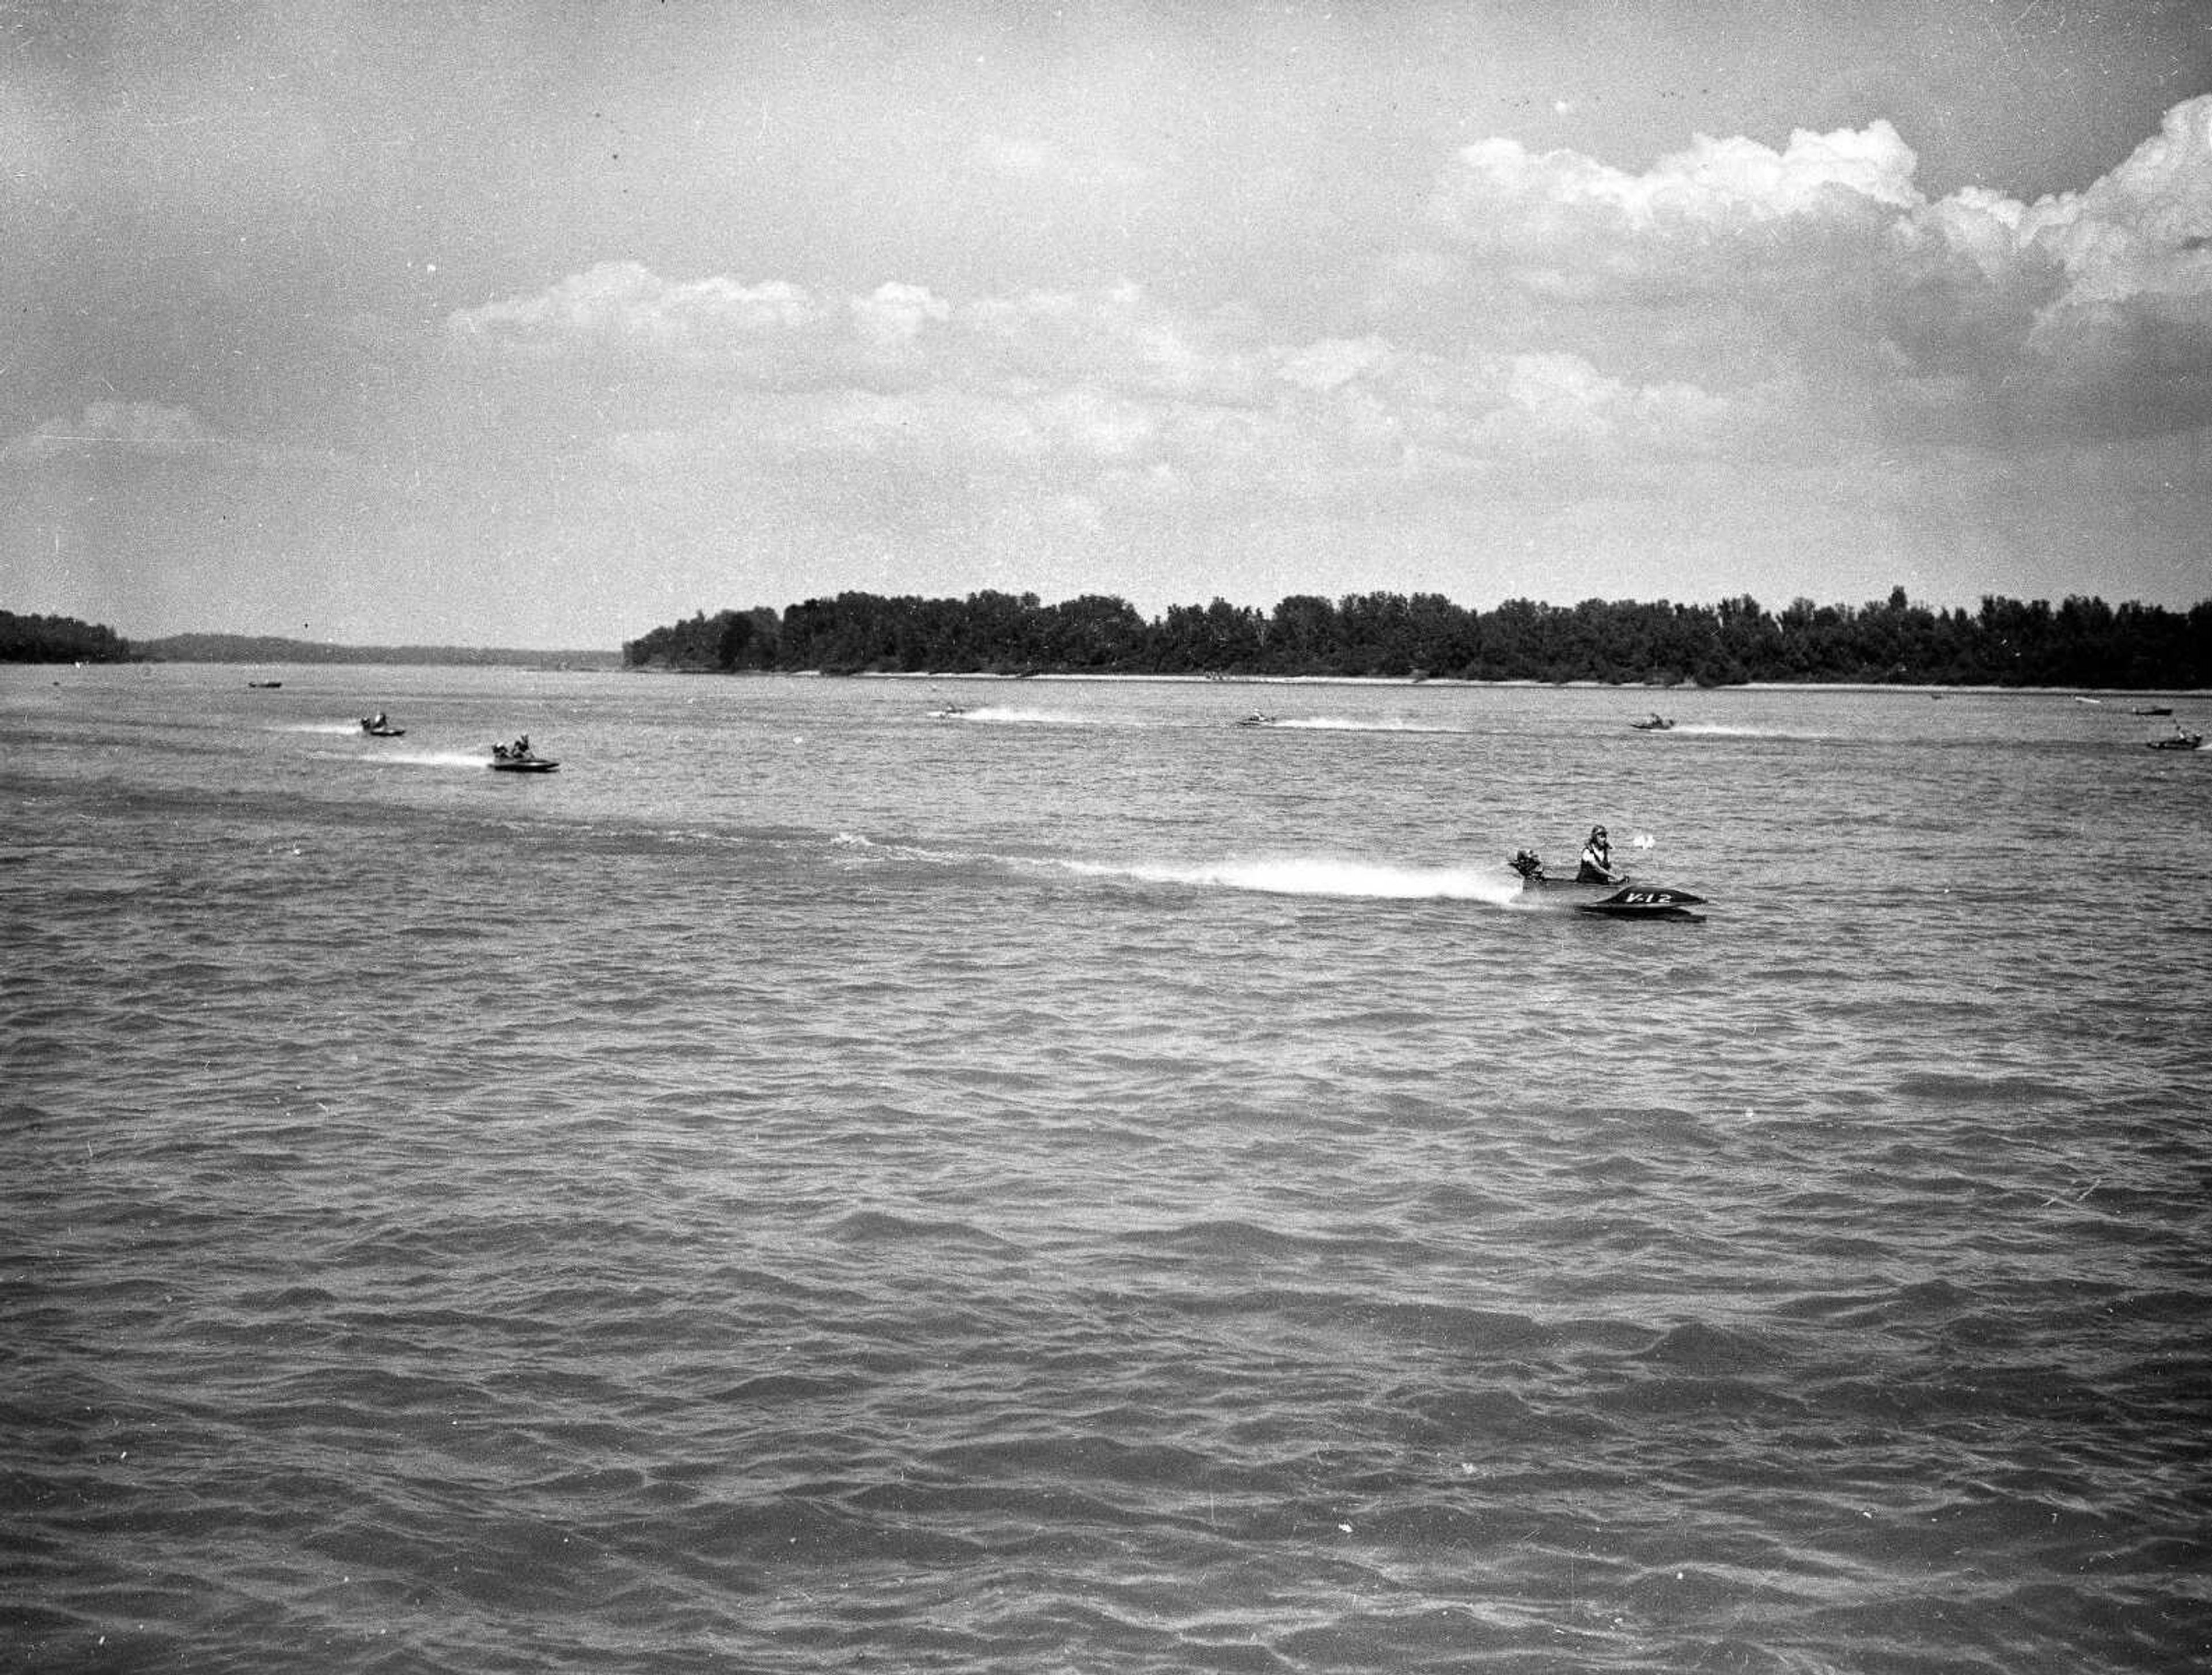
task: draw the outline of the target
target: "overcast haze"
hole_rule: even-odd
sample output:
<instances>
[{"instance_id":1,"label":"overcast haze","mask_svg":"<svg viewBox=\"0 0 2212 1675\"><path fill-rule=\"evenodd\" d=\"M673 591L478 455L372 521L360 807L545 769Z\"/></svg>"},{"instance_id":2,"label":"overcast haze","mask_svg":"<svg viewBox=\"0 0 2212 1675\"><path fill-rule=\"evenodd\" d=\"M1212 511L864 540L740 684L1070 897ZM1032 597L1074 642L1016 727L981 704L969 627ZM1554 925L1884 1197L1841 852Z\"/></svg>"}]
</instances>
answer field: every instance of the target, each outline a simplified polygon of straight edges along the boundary
<instances>
[{"instance_id":1,"label":"overcast haze","mask_svg":"<svg viewBox=\"0 0 2212 1675\"><path fill-rule=\"evenodd\" d=\"M364 642L605 648L690 613L838 592L1120 594L1140 607L1386 588L1488 607L1508 597L1863 601L1899 585L1936 605L2082 593L2184 606L2212 593L2212 5L1981 0L1310 5L9 4L0 14L0 606L83 617L137 637L204 628Z\"/></svg>"}]
</instances>

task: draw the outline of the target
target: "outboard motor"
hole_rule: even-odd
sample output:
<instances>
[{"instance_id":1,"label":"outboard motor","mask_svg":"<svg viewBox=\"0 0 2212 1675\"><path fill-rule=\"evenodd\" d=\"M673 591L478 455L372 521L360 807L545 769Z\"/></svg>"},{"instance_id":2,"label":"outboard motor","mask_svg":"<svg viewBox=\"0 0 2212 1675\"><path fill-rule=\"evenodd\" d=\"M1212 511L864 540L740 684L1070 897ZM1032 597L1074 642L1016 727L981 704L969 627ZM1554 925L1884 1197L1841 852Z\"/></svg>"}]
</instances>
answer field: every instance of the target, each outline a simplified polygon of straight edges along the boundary
<instances>
[{"instance_id":1,"label":"outboard motor","mask_svg":"<svg viewBox=\"0 0 2212 1675\"><path fill-rule=\"evenodd\" d=\"M1512 868L1524 880L1541 876L1541 865L1540 858L1534 851L1524 848L1516 852L1510 862Z\"/></svg>"}]
</instances>

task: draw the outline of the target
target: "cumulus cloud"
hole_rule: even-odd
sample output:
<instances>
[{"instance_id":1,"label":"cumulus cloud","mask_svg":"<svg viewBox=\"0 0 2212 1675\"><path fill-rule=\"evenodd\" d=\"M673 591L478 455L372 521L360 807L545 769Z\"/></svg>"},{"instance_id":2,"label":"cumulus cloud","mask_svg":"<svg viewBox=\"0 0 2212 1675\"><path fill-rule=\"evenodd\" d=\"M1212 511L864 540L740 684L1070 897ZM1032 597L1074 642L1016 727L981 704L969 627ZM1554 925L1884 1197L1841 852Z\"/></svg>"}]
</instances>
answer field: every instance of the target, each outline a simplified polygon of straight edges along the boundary
<instances>
[{"instance_id":1,"label":"cumulus cloud","mask_svg":"<svg viewBox=\"0 0 2212 1675\"><path fill-rule=\"evenodd\" d=\"M1437 194L1424 242L1392 264L1395 292L1351 331L1269 332L1257 311L1179 311L1137 283L953 297L904 279L846 296L775 279L666 278L637 264L611 264L450 317L463 372L522 377L511 418L661 478L752 473L963 496L1218 509L1425 495L1662 495L1734 469L1828 471L1875 484L1899 453L2179 430L2212 417L2212 98L2178 108L2153 142L2082 192L2026 204L1977 187L1931 201L1915 186L1913 151L1889 125L1795 136L1783 147L1707 137L1640 172L1494 139L1458 153Z\"/></svg>"},{"instance_id":2,"label":"cumulus cloud","mask_svg":"<svg viewBox=\"0 0 2212 1675\"><path fill-rule=\"evenodd\" d=\"M447 322L450 336L465 345L520 356L549 358L607 346L649 350L670 356L724 358L764 338L787 337L820 326L823 310L803 289L781 281L749 286L720 276L688 283L668 283L638 262L604 263L533 295L502 300L454 313Z\"/></svg>"},{"instance_id":3,"label":"cumulus cloud","mask_svg":"<svg viewBox=\"0 0 2212 1675\"><path fill-rule=\"evenodd\" d=\"M1876 120L1863 131L1796 132L1782 152L1748 139L1696 137L1688 149L1661 159L1648 171L1631 174L1567 150L1532 153L1510 138L1489 138L1463 149L1431 205L1430 217L1449 234L1464 241L1481 242L1499 228L1558 232L1569 220L1617 223L1631 230L1686 232L1796 216L1856 213L1864 204L1908 209L1920 201L1911 179L1917 159L1887 122Z\"/></svg>"},{"instance_id":4,"label":"cumulus cloud","mask_svg":"<svg viewBox=\"0 0 2212 1675\"><path fill-rule=\"evenodd\" d=\"M2159 134L2084 193L2040 202L2020 216L2024 242L2051 258L2063 275L2063 285L2035 315L2027 345L2042 361L2033 387L2071 399L2075 410L2095 414L2115 430L2148 432L2212 423L2212 95L2170 111Z\"/></svg>"},{"instance_id":5,"label":"cumulus cloud","mask_svg":"<svg viewBox=\"0 0 2212 1675\"><path fill-rule=\"evenodd\" d=\"M1377 292L1378 312L1402 338L1438 343L1455 332L1498 353L1568 353L1649 383L1717 381L1722 387L1816 382L1832 391L1831 420L1867 405L1954 436L2081 426L2143 430L2191 427L2212 420L2212 95L2177 107L2133 156L2084 190L2027 204L1977 186L1931 200L1916 185L1914 152L1887 121L1824 134L1800 131L1779 150L1743 138L1698 140L1638 172L1566 151L1532 153L1510 139L1490 139L1460 151L1438 183L1425 220L1432 241L1395 258Z\"/></svg>"},{"instance_id":6,"label":"cumulus cloud","mask_svg":"<svg viewBox=\"0 0 2212 1675\"><path fill-rule=\"evenodd\" d=\"M922 287L888 282L868 296L854 300L848 307L855 332L864 340L888 351L914 345L926 328L942 326L952 317L950 305Z\"/></svg>"},{"instance_id":7,"label":"cumulus cloud","mask_svg":"<svg viewBox=\"0 0 2212 1675\"><path fill-rule=\"evenodd\" d=\"M2025 239L2051 250L2067 273L2067 289L2061 304L2082 307L2152 300L2203 302L2212 295L2212 94L2178 106L2166 114L2159 135L2145 142L2120 166L2081 194L2051 198L2013 215Z\"/></svg>"},{"instance_id":8,"label":"cumulus cloud","mask_svg":"<svg viewBox=\"0 0 2212 1675\"><path fill-rule=\"evenodd\" d=\"M1061 385L1082 380L1123 389L1232 396L1249 389L1258 372L1243 350L1215 343L1203 323L1180 320L1158 308L1135 283L977 298L956 306L920 285L892 282L864 296L832 298L780 280L747 285L722 277L680 283L664 279L636 263L605 264L537 293L455 313L447 322L449 339L469 352L508 362L617 365L647 374L687 371L754 375L781 386L839 379L879 387L885 378L979 384L993 381Z\"/></svg>"},{"instance_id":9,"label":"cumulus cloud","mask_svg":"<svg viewBox=\"0 0 2212 1675\"><path fill-rule=\"evenodd\" d=\"M1571 439L1673 453L1695 436L1709 432L1726 422L1729 404L1691 384L1678 382L1638 387L1606 375L1579 356L1528 353L1510 357L1504 373L1505 403L1486 421L1492 432L1547 442Z\"/></svg>"},{"instance_id":10,"label":"cumulus cloud","mask_svg":"<svg viewBox=\"0 0 2212 1675\"><path fill-rule=\"evenodd\" d=\"M1636 448L1657 462L1711 449L1729 436L1736 406L1686 381L1625 378L1569 351L1440 354L1401 348L1380 334L1272 343L1249 317L1176 314L1135 283L947 300L922 287L894 282L861 297L837 298L780 285L666 281L639 267L598 268L547 289L455 315L450 328L477 352L548 373L557 368L599 396L571 396L557 424L586 432L622 406L608 392L638 371L687 374L680 399L664 379L628 422L612 423L599 445L629 469L660 473L787 467L924 472L947 484L997 480L1011 492L1079 491L1108 502L1313 502L1362 484L1361 493L1395 493L1498 460L1554 474L1599 456L1616 464ZM555 423L539 401L517 405L515 423Z\"/></svg>"}]
</instances>

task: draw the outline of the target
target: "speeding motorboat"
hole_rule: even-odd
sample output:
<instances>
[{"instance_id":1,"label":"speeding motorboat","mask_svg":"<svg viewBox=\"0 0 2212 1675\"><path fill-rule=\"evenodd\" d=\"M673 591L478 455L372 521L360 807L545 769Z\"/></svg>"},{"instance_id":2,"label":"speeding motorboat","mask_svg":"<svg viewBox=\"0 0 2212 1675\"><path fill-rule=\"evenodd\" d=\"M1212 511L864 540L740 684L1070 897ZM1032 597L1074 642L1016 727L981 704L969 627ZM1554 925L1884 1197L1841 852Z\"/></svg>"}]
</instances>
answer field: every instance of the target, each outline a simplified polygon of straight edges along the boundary
<instances>
[{"instance_id":1,"label":"speeding motorboat","mask_svg":"<svg viewBox=\"0 0 2212 1675\"><path fill-rule=\"evenodd\" d=\"M1233 724L1241 728L1260 728L1278 725L1279 719L1274 714L1255 710L1239 719Z\"/></svg>"},{"instance_id":2,"label":"speeding motorboat","mask_svg":"<svg viewBox=\"0 0 2212 1675\"><path fill-rule=\"evenodd\" d=\"M546 773L556 770L560 765L557 760L539 756L531 749L526 736L510 745L495 743L491 747L492 758L486 765L494 770L514 773Z\"/></svg>"},{"instance_id":3,"label":"speeding motorboat","mask_svg":"<svg viewBox=\"0 0 2212 1675\"><path fill-rule=\"evenodd\" d=\"M1655 713L1647 720L1634 722L1628 724L1635 730L1649 732L1662 732L1674 729L1676 725L1675 721L1671 718L1663 717Z\"/></svg>"},{"instance_id":4,"label":"speeding motorboat","mask_svg":"<svg viewBox=\"0 0 2212 1675\"><path fill-rule=\"evenodd\" d=\"M382 715L373 717L362 717L360 723L362 732L369 736L392 738L404 736L406 728L391 727Z\"/></svg>"},{"instance_id":5,"label":"speeding motorboat","mask_svg":"<svg viewBox=\"0 0 2212 1675\"><path fill-rule=\"evenodd\" d=\"M2172 736L2147 741L2147 748L2158 751L2196 751L2203 746L2203 734L2197 733L2185 733L2177 730Z\"/></svg>"},{"instance_id":6,"label":"speeding motorboat","mask_svg":"<svg viewBox=\"0 0 2212 1675\"><path fill-rule=\"evenodd\" d=\"M1555 905L1581 913L1607 917L1659 919L1701 923L1705 916L1692 910L1707 904L1705 898L1677 887L1642 883L1623 874L1611 879L1556 878L1545 874L1534 853L1525 850L1517 852L1509 864L1521 878L1523 897L1547 906Z\"/></svg>"}]
</instances>

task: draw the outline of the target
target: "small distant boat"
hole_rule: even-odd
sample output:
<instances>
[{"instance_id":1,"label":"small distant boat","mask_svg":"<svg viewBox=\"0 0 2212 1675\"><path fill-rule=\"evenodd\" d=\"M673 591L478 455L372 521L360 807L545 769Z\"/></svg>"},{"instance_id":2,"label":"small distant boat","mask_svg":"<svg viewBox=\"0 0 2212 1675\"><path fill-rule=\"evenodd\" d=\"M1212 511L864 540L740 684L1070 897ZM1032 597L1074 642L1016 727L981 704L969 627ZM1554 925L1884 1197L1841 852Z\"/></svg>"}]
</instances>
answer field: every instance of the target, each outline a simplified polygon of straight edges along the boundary
<instances>
[{"instance_id":1,"label":"small distant boat","mask_svg":"<svg viewBox=\"0 0 2212 1675\"><path fill-rule=\"evenodd\" d=\"M531 749L526 736L510 745L495 743L491 747L491 759L485 764L493 770L514 773L547 773L557 770L560 765L557 760L539 756Z\"/></svg>"},{"instance_id":2,"label":"small distant boat","mask_svg":"<svg viewBox=\"0 0 2212 1675\"><path fill-rule=\"evenodd\" d=\"M955 702L947 702L928 712L933 718L951 718L961 716L969 713L969 706Z\"/></svg>"},{"instance_id":3,"label":"small distant boat","mask_svg":"<svg viewBox=\"0 0 2212 1675\"><path fill-rule=\"evenodd\" d=\"M1674 729L1677 724L1674 719L1662 716L1655 713L1647 720L1634 722L1628 724L1635 730L1651 732L1662 732Z\"/></svg>"},{"instance_id":4,"label":"small distant boat","mask_svg":"<svg viewBox=\"0 0 2212 1675\"><path fill-rule=\"evenodd\" d=\"M2198 733L2184 733L2178 730L2171 737L2147 741L2147 748L2158 751L2196 751L2203 746L2203 735Z\"/></svg>"},{"instance_id":5,"label":"small distant boat","mask_svg":"<svg viewBox=\"0 0 2212 1675\"><path fill-rule=\"evenodd\" d=\"M1253 711L1233 723L1239 728L1256 728L1273 726L1279 724L1279 716L1268 712Z\"/></svg>"},{"instance_id":6,"label":"small distant boat","mask_svg":"<svg viewBox=\"0 0 2212 1675\"><path fill-rule=\"evenodd\" d=\"M281 688L283 683L281 679L249 679L246 684L249 688L254 689L270 690Z\"/></svg>"},{"instance_id":7,"label":"small distant boat","mask_svg":"<svg viewBox=\"0 0 2212 1675\"><path fill-rule=\"evenodd\" d=\"M2170 716L2174 713L2171 705L2147 705L2134 708L2131 712L2134 716L2148 717L2160 717Z\"/></svg>"},{"instance_id":8,"label":"small distant boat","mask_svg":"<svg viewBox=\"0 0 2212 1675\"><path fill-rule=\"evenodd\" d=\"M406 728L391 727L382 716L373 717L362 717L360 723L362 732L369 736L394 738L404 736Z\"/></svg>"}]
</instances>

